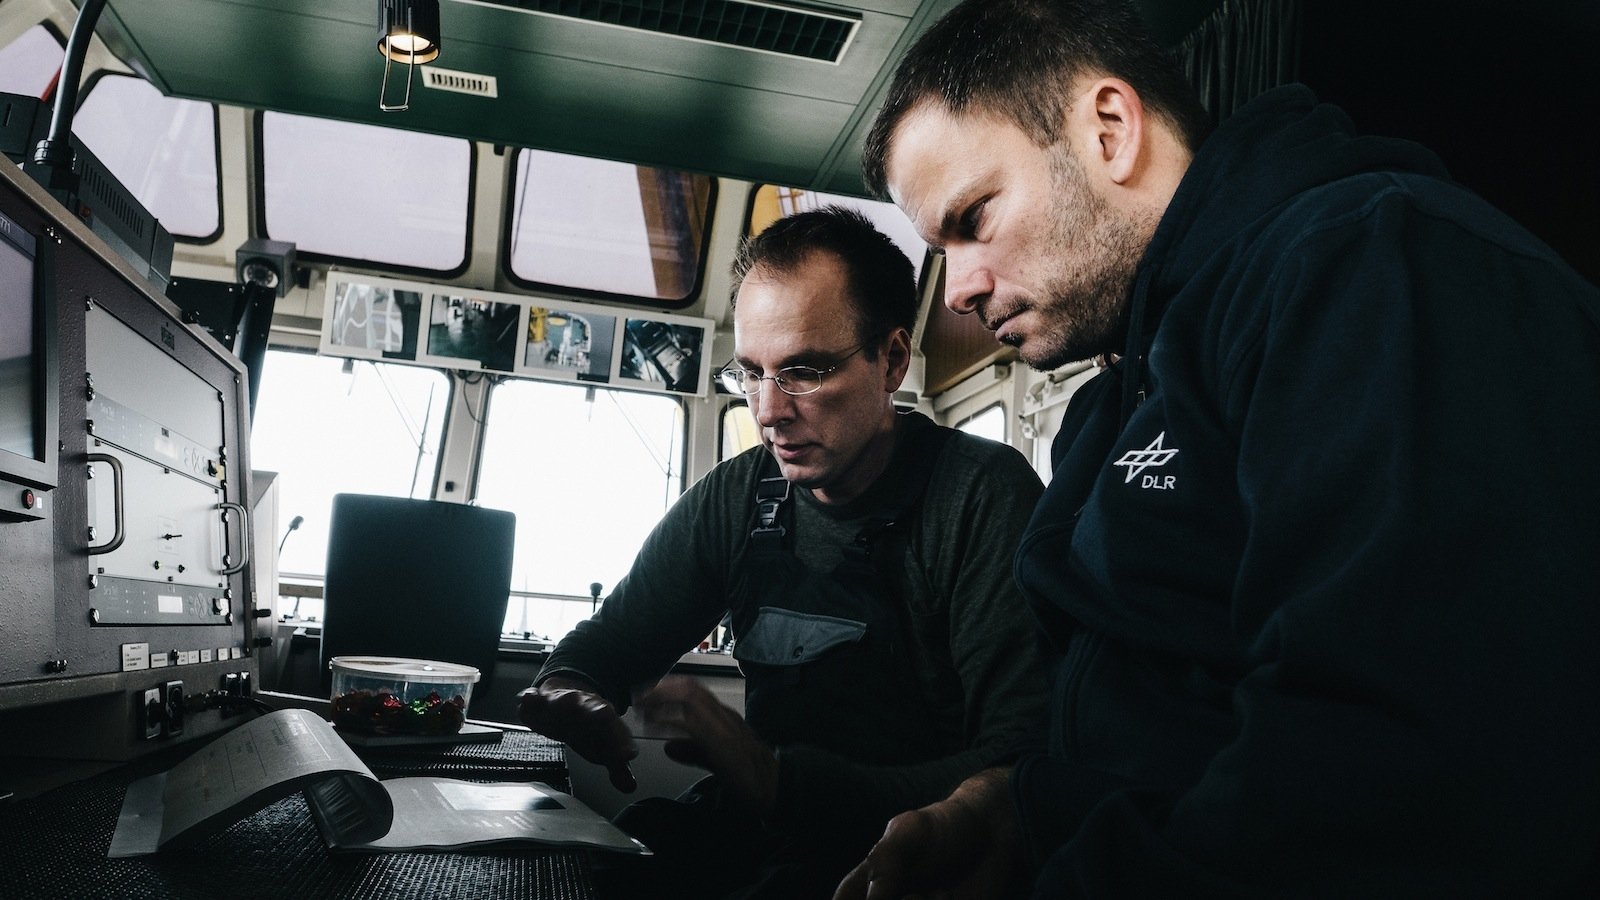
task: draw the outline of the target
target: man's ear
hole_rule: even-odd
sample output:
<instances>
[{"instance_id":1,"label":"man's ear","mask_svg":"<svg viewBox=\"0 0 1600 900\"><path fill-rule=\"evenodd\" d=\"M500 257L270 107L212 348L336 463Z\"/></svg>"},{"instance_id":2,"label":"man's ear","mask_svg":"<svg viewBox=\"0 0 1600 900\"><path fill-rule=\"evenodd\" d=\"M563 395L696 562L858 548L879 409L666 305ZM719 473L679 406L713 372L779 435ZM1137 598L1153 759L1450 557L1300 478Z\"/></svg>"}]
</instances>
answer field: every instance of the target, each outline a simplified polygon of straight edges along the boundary
<instances>
[{"instance_id":1,"label":"man's ear","mask_svg":"<svg viewBox=\"0 0 1600 900\"><path fill-rule=\"evenodd\" d=\"M1073 147L1077 149L1085 166L1098 169L1100 175L1114 184L1125 186L1148 165L1147 130L1148 122L1143 104L1135 89L1124 80L1113 77L1101 77L1093 81L1077 98L1070 114L1074 128Z\"/></svg>"},{"instance_id":2,"label":"man's ear","mask_svg":"<svg viewBox=\"0 0 1600 900\"><path fill-rule=\"evenodd\" d=\"M891 333L886 342L883 357L887 365L885 380L885 391L891 394L898 390L908 373L911 356L911 340L909 332L904 328L897 328Z\"/></svg>"}]
</instances>

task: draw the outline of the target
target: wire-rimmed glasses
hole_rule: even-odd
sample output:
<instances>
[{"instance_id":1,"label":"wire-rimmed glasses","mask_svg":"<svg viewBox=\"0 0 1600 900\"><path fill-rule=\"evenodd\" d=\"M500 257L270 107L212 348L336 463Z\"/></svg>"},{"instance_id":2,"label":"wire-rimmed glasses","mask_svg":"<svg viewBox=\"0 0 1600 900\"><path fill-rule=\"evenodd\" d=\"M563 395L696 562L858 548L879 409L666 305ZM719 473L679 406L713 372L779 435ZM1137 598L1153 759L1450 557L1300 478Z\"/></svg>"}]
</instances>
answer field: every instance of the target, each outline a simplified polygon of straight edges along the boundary
<instances>
[{"instance_id":1,"label":"wire-rimmed glasses","mask_svg":"<svg viewBox=\"0 0 1600 900\"><path fill-rule=\"evenodd\" d=\"M770 380L780 390L789 395L800 396L817 392L822 386L824 376L837 370L847 360L863 349L867 344L862 344L840 358L832 365L823 369L803 365L789 366L780 369L771 375L762 375L731 362L718 372L718 378L729 391L746 395L756 395L760 390L762 382Z\"/></svg>"}]
</instances>

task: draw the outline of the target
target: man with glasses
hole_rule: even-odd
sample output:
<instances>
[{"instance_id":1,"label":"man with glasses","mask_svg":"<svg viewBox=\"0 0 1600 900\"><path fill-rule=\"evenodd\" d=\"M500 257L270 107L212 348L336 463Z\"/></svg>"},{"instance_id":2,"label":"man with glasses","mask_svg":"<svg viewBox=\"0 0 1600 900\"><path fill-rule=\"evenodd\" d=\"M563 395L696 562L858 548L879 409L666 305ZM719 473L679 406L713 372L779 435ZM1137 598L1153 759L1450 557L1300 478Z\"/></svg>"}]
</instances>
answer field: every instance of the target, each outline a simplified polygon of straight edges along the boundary
<instances>
[{"instance_id":1,"label":"man with glasses","mask_svg":"<svg viewBox=\"0 0 1600 900\"><path fill-rule=\"evenodd\" d=\"M764 445L723 463L681 497L649 537L630 571L595 616L562 641L521 703L523 721L607 768L618 789L632 790L633 736L618 715L633 702L647 719L678 730L666 752L714 773L679 801L642 801L617 819L663 858L640 871L617 871L640 895L661 896L663 879L690 878L705 896L826 897L894 815L940 798L966 777L993 763L1042 711L1045 685L1038 644L1010 574L1010 558L1042 486L1025 459L1012 448L940 427L918 413L898 413L892 401L908 371L917 298L911 264L890 240L854 211L831 207L782 219L744 244L734 267L734 358L719 376L730 391L747 396ZM742 718L692 679L658 679L730 611L747 698Z\"/></svg>"}]
</instances>

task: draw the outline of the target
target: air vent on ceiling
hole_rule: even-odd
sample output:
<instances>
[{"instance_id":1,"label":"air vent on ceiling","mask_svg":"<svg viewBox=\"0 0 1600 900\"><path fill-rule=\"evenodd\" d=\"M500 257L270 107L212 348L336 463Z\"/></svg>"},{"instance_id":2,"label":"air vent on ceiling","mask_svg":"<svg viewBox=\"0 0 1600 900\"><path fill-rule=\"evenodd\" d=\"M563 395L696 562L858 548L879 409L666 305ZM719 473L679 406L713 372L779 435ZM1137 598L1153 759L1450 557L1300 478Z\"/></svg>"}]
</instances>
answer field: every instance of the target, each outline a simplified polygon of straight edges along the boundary
<instances>
[{"instance_id":1,"label":"air vent on ceiling","mask_svg":"<svg viewBox=\"0 0 1600 900\"><path fill-rule=\"evenodd\" d=\"M440 68L435 66L424 66L421 70L424 76L423 83L425 87L477 96L494 98L498 96L496 77L492 76Z\"/></svg>"},{"instance_id":2,"label":"air vent on ceiling","mask_svg":"<svg viewBox=\"0 0 1600 900\"><path fill-rule=\"evenodd\" d=\"M580 20L836 64L842 57L860 23L858 18L746 0L473 0L480 4Z\"/></svg>"}]
</instances>

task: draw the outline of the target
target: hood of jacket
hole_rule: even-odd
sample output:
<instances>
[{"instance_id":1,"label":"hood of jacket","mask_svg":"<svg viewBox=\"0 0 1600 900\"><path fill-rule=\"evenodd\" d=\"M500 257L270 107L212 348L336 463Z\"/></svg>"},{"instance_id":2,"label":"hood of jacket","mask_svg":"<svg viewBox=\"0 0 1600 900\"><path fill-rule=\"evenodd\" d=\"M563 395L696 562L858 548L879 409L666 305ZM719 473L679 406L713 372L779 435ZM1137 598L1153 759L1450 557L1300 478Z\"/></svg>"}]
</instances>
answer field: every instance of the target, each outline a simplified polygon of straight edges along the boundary
<instances>
[{"instance_id":1,"label":"hood of jacket","mask_svg":"<svg viewBox=\"0 0 1600 900\"><path fill-rule=\"evenodd\" d=\"M1250 102L1221 124L1198 150L1161 219L1138 268L1130 301L1125 361L1123 420L1128 416L1142 385L1143 356L1168 300L1183 290L1199 269L1247 226L1308 190L1352 176L1378 171L1415 173L1448 179L1447 171L1437 156L1422 146L1403 139L1358 135L1349 117L1337 107L1320 103L1304 85L1288 85L1268 92Z\"/></svg>"}]
</instances>

